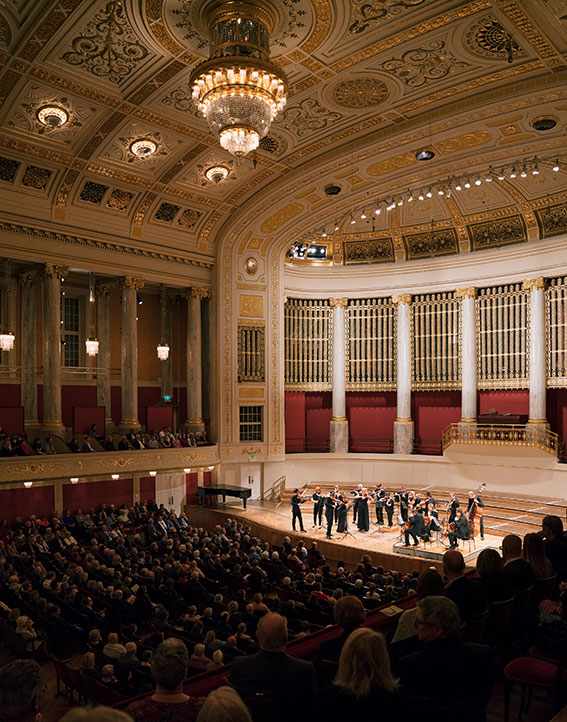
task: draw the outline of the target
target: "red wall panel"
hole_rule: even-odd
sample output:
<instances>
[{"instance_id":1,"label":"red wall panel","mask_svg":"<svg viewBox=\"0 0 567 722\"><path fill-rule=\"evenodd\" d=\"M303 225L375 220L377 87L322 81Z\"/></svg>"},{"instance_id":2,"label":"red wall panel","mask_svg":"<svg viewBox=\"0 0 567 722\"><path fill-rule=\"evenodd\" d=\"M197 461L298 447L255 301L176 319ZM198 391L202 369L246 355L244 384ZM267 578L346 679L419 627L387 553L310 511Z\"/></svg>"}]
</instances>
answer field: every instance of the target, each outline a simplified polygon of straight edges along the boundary
<instances>
[{"instance_id":1,"label":"red wall panel","mask_svg":"<svg viewBox=\"0 0 567 722\"><path fill-rule=\"evenodd\" d=\"M478 414L486 414L490 413L491 409L495 409L497 413L502 414L508 413L513 414L529 414L529 389L517 389L515 390L481 390L479 393Z\"/></svg>"},{"instance_id":2,"label":"red wall panel","mask_svg":"<svg viewBox=\"0 0 567 722\"><path fill-rule=\"evenodd\" d=\"M65 385L61 387L62 409L62 416L63 424L67 427L73 427L73 407L78 406L82 407L97 406L97 397L96 386ZM104 422L100 428L104 434ZM82 433L77 429L77 433Z\"/></svg>"},{"instance_id":3,"label":"red wall panel","mask_svg":"<svg viewBox=\"0 0 567 722\"><path fill-rule=\"evenodd\" d=\"M329 439L330 431L330 422L332 415L332 408L312 408L306 410L306 437L308 440L319 439Z\"/></svg>"},{"instance_id":4,"label":"red wall panel","mask_svg":"<svg viewBox=\"0 0 567 722\"><path fill-rule=\"evenodd\" d=\"M80 483L75 485L69 483L63 485L63 507L72 511L80 508L84 511L92 507L96 508L102 504L120 506L124 504L131 506L133 502L133 483L131 478L121 478L117 480L112 480Z\"/></svg>"},{"instance_id":5,"label":"red wall panel","mask_svg":"<svg viewBox=\"0 0 567 722\"><path fill-rule=\"evenodd\" d=\"M111 414L113 422L118 425L120 422L122 413L121 408L121 386L117 386L111 385Z\"/></svg>"},{"instance_id":6,"label":"red wall panel","mask_svg":"<svg viewBox=\"0 0 567 722\"><path fill-rule=\"evenodd\" d=\"M186 474L186 500L187 504L196 504L198 499L197 495L198 479L198 472L194 472Z\"/></svg>"},{"instance_id":7,"label":"red wall panel","mask_svg":"<svg viewBox=\"0 0 567 722\"><path fill-rule=\"evenodd\" d=\"M148 433L151 433L155 430L160 431L164 426L169 427L173 427L173 409L170 407L148 407L146 410L146 425Z\"/></svg>"},{"instance_id":8,"label":"red wall panel","mask_svg":"<svg viewBox=\"0 0 567 722\"><path fill-rule=\"evenodd\" d=\"M156 491L155 493L156 486L155 477L147 476L149 477L140 477L140 502L146 502L155 499Z\"/></svg>"},{"instance_id":9,"label":"red wall panel","mask_svg":"<svg viewBox=\"0 0 567 722\"><path fill-rule=\"evenodd\" d=\"M306 401L304 392L285 392L285 428L286 446L288 440L302 440L305 438L306 428L305 408Z\"/></svg>"},{"instance_id":10,"label":"red wall panel","mask_svg":"<svg viewBox=\"0 0 567 722\"><path fill-rule=\"evenodd\" d=\"M178 425L183 426L187 417L187 387L175 387L173 393L174 399L178 404Z\"/></svg>"},{"instance_id":11,"label":"red wall panel","mask_svg":"<svg viewBox=\"0 0 567 722\"><path fill-rule=\"evenodd\" d=\"M324 391L322 392L306 392L305 397L306 409L323 408L332 409L332 391Z\"/></svg>"},{"instance_id":12,"label":"red wall panel","mask_svg":"<svg viewBox=\"0 0 567 722\"><path fill-rule=\"evenodd\" d=\"M347 408L347 413L349 421L349 435L352 441L354 442L364 439L368 440L377 439L386 439L393 440L393 426L397 411L395 407L386 407L382 408L377 406L361 407L363 406Z\"/></svg>"},{"instance_id":13,"label":"red wall panel","mask_svg":"<svg viewBox=\"0 0 567 722\"><path fill-rule=\"evenodd\" d=\"M21 388L19 384L0 384L0 403L5 407L17 407L21 405Z\"/></svg>"},{"instance_id":14,"label":"red wall panel","mask_svg":"<svg viewBox=\"0 0 567 722\"><path fill-rule=\"evenodd\" d=\"M161 387L138 387L138 419L142 425L147 426L147 407L150 407L161 400Z\"/></svg>"},{"instance_id":15,"label":"red wall panel","mask_svg":"<svg viewBox=\"0 0 567 722\"><path fill-rule=\"evenodd\" d=\"M72 425L74 434L88 434L92 424L95 424L96 428L97 436L105 436L105 407L91 406L86 407L80 406L73 406L73 421Z\"/></svg>"},{"instance_id":16,"label":"red wall panel","mask_svg":"<svg viewBox=\"0 0 567 722\"><path fill-rule=\"evenodd\" d=\"M396 391L378 392L351 392L346 392L346 404L347 408L360 407L372 407L376 406L381 407L392 407L396 408Z\"/></svg>"},{"instance_id":17,"label":"red wall panel","mask_svg":"<svg viewBox=\"0 0 567 722\"><path fill-rule=\"evenodd\" d=\"M24 434L24 408L20 406L16 407L10 406L0 406L0 423L6 432L12 434Z\"/></svg>"},{"instance_id":18,"label":"red wall panel","mask_svg":"<svg viewBox=\"0 0 567 722\"><path fill-rule=\"evenodd\" d=\"M40 517L43 516L50 518L54 509L54 488L52 485L48 486L41 486L34 484L30 489L23 487L12 489L4 489L0 490L0 516L10 522L14 522L16 517L20 516L24 519L28 518L33 514Z\"/></svg>"},{"instance_id":19,"label":"red wall panel","mask_svg":"<svg viewBox=\"0 0 567 722\"><path fill-rule=\"evenodd\" d=\"M547 419L550 425L550 430L560 435L564 441L567 440L567 389L548 389L546 402L547 410Z\"/></svg>"},{"instance_id":20,"label":"red wall panel","mask_svg":"<svg viewBox=\"0 0 567 722\"><path fill-rule=\"evenodd\" d=\"M461 391L420 391L412 393L412 417L414 421L414 435L416 439L441 440L443 429L451 423L459 422L461 415Z\"/></svg>"},{"instance_id":21,"label":"red wall panel","mask_svg":"<svg viewBox=\"0 0 567 722\"><path fill-rule=\"evenodd\" d=\"M206 487L211 487L212 485L212 472L210 471L204 471L203 474L203 486Z\"/></svg>"}]
</instances>

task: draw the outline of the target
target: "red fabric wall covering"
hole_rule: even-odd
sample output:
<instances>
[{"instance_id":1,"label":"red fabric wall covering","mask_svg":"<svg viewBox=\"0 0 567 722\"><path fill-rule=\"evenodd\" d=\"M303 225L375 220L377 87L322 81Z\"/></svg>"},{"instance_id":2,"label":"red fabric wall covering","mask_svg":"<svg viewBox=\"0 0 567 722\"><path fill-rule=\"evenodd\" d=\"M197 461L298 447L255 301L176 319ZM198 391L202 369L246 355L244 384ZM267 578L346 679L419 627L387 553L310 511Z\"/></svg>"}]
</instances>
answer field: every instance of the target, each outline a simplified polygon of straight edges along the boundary
<instances>
[{"instance_id":1,"label":"red fabric wall covering","mask_svg":"<svg viewBox=\"0 0 567 722\"><path fill-rule=\"evenodd\" d=\"M567 389L553 388L555 389L548 389L546 402L547 412L547 418L550 425L550 430L560 435L564 441L567 441Z\"/></svg>"},{"instance_id":2,"label":"red fabric wall covering","mask_svg":"<svg viewBox=\"0 0 567 722\"><path fill-rule=\"evenodd\" d=\"M0 402L3 407L19 407L21 404L21 388L19 384L0 384Z\"/></svg>"},{"instance_id":3,"label":"red fabric wall covering","mask_svg":"<svg viewBox=\"0 0 567 722\"><path fill-rule=\"evenodd\" d=\"M197 494L198 480L198 472L193 472L186 474L186 504L196 504L198 500Z\"/></svg>"},{"instance_id":4,"label":"red fabric wall covering","mask_svg":"<svg viewBox=\"0 0 567 722\"><path fill-rule=\"evenodd\" d=\"M332 409L332 391L324 391L322 392L305 392L305 401L306 409L323 408Z\"/></svg>"},{"instance_id":5,"label":"red fabric wall covering","mask_svg":"<svg viewBox=\"0 0 567 722\"><path fill-rule=\"evenodd\" d=\"M62 407L62 416L63 424L67 427L73 427L73 407L77 406L82 407L97 406L97 397L96 386L65 385L61 387ZM97 427L104 431L104 424L100 428L97 422ZM80 430L76 429L77 433Z\"/></svg>"},{"instance_id":6,"label":"red fabric wall covering","mask_svg":"<svg viewBox=\"0 0 567 722\"><path fill-rule=\"evenodd\" d=\"M7 433L24 435L25 431L24 424L24 408L20 406L0 406L0 423ZM33 439L28 439L28 441L33 441Z\"/></svg>"},{"instance_id":7,"label":"red fabric wall covering","mask_svg":"<svg viewBox=\"0 0 567 722\"><path fill-rule=\"evenodd\" d=\"M22 486L18 488L0 490L0 517L7 520L9 523L13 523L18 516L25 520L33 514L39 517L44 516L50 518L54 510L54 488L52 485L44 486L40 486L36 483L32 487L28 489Z\"/></svg>"},{"instance_id":8,"label":"red fabric wall covering","mask_svg":"<svg viewBox=\"0 0 567 722\"><path fill-rule=\"evenodd\" d=\"M412 393L412 417L414 421L414 435L416 439L441 440L443 429L452 423L458 422L461 417L461 393L458 389L453 391L418 391Z\"/></svg>"},{"instance_id":9,"label":"red fabric wall covering","mask_svg":"<svg viewBox=\"0 0 567 722\"><path fill-rule=\"evenodd\" d=\"M357 406L346 409L349 422L349 435L351 442L351 450L360 452L369 451L377 451L377 444L371 444L373 440L384 439L393 441L393 426L397 411L396 407L385 407L371 406L367 407Z\"/></svg>"},{"instance_id":10,"label":"red fabric wall covering","mask_svg":"<svg viewBox=\"0 0 567 722\"><path fill-rule=\"evenodd\" d=\"M206 487L211 487L212 485L212 472L210 471L204 471L203 474L203 486Z\"/></svg>"},{"instance_id":11,"label":"red fabric wall covering","mask_svg":"<svg viewBox=\"0 0 567 722\"><path fill-rule=\"evenodd\" d=\"M496 409L497 413L502 414L508 413L513 414L529 414L529 389L517 389L513 390L483 390L479 391L478 406L478 414L489 414L491 409Z\"/></svg>"},{"instance_id":12,"label":"red fabric wall covering","mask_svg":"<svg viewBox=\"0 0 567 722\"><path fill-rule=\"evenodd\" d=\"M332 415L332 408L310 408L306 410L306 439L308 447L312 450L317 450L320 444L322 450L324 450L329 440L330 432L330 422Z\"/></svg>"},{"instance_id":13,"label":"red fabric wall covering","mask_svg":"<svg viewBox=\"0 0 567 722\"><path fill-rule=\"evenodd\" d=\"M285 393L285 429L286 451L292 452L303 451L306 432L306 423L305 392L294 391Z\"/></svg>"},{"instance_id":14,"label":"red fabric wall covering","mask_svg":"<svg viewBox=\"0 0 567 722\"><path fill-rule=\"evenodd\" d=\"M94 423L96 427L97 436L105 436L105 411L104 407L92 406L85 407L79 406L73 406L73 421L72 426L74 434L85 434L89 433L90 427Z\"/></svg>"},{"instance_id":15,"label":"red fabric wall covering","mask_svg":"<svg viewBox=\"0 0 567 722\"><path fill-rule=\"evenodd\" d=\"M173 409L170 407L148 407L146 410L146 424L147 432L151 433L155 430L160 431L164 426L171 427L173 426Z\"/></svg>"},{"instance_id":16,"label":"red fabric wall covering","mask_svg":"<svg viewBox=\"0 0 567 722\"><path fill-rule=\"evenodd\" d=\"M161 387L138 387L138 417L140 422L143 426L147 426L147 407L150 407L161 400Z\"/></svg>"},{"instance_id":17,"label":"red fabric wall covering","mask_svg":"<svg viewBox=\"0 0 567 722\"><path fill-rule=\"evenodd\" d=\"M178 403L178 425L183 426L187 417L187 387L175 387L173 391L174 400Z\"/></svg>"},{"instance_id":18,"label":"red fabric wall covering","mask_svg":"<svg viewBox=\"0 0 567 722\"><path fill-rule=\"evenodd\" d=\"M140 477L140 502L146 502L151 500L155 500L156 490L155 492L156 486L155 477L147 476L149 477Z\"/></svg>"},{"instance_id":19,"label":"red fabric wall covering","mask_svg":"<svg viewBox=\"0 0 567 722\"><path fill-rule=\"evenodd\" d=\"M103 504L108 505L112 504L117 508L123 505L131 506L133 502L133 482L131 478L121 478L117 480L94 481L76 484L67 483L63 485L63 508L73 511L79 508L84 511L91 508L96 508Z\"/></svg>"},{"instance_id":20,"label":"red fabric wall covering","mask_svg":"<svg viewBox=\"0 0 567 722\"><path fill-rule=\"evenodd\" d=\"M360 392L346 391L346 403L347 409L355 407L392 407L396 408L397 403L395 391L377 392Z\"/></svg>"},{"instance_id":21,"label":"red fabric wall covering","mask_svg":"<svg viewBox=\"0 0 567 722\"><path fill-rule=\"evenodd\" d=\"M118 425L120 422L122 413L121 406L121 386L111 385L111 415L113 423Z\"/></svg>"}]
</instances>

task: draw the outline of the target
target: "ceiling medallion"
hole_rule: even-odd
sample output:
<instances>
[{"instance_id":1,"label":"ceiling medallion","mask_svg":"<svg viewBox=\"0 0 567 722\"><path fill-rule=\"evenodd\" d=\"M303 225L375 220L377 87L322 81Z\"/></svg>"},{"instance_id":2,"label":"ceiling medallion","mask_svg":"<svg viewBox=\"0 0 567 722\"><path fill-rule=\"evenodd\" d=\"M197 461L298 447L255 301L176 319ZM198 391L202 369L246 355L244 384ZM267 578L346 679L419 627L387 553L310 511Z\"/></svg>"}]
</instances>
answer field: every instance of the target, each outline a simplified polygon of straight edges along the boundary
<instances>
[{"instance_id":1,"label":"ceiling medallion","mask_svg":"<svg viewBox=\"0 0 567 722\"><path fill-rule=\"evenodd\" d=\"M336 85L333 90L333 98L338 105L348 108L366 108L376 106L383 102L389 96L389 91L387 85L380 80L373 78L356 78L344 81Z\"/></svg>"},{"instance_id":2,"label":"ceiling medallion","mask_svg":"<svg viewBox=\"0 0 567 722\"><path fill-rule=\"evenodd\" d=\"M236 3L214 2L207 11L207 18L211 40L211 51L209 59L198 65L191 74L192 98L207 121L212 132L218 135L222 148L240 158L258 147L260 140L268 133L271 123L285 106L287 93L287 78L269 58L269 35L274 26L274 18L269 6L246 0Z\"/></svg>"},{"instance_id":3,"label":"ceiling medallion","mask_svg":"<svg viewBox=\"0 0 567 722\"><path fill-rule=\"evenodd\" d=\"M205 177L210 181L215 183L219 183L227 178L230 172L228 167L221 165L209 167L205 172Z\"/></svg>"},{"instance_id":4,"label":"ceiling medallion","mask_svg":"<svg viewBox=\"0 0 567 722\"><path fill-rule=\"evenodd\" d=\"M53 106L49 105L41 108L37 111L37 117L41 123L52 128L60 127L66 123L69 117L67 111L58 106Z\"/></svg>"},{"instance_id":5,"label":"ceiling medallion","mask_svg":"<svg viewBox=\"0 0 567 722\"><path fill-rule=\"evenodd\" d=\"M424 161L433 159L436 156L433 150L426 148L416 152L415 157L417 161Z\"/></svg>"},{"instance_id":6,"label":"ceiling medallion","mask_svg":"<svg viewBox=\"0 0 567 722\"><path fill-rule=\"evenodd\" d=\"M146 138L133 141L130 145L130 151L135 155L140 158L147 158L154 154L157 149L157 144L149 139Z\"/></svg>"}]
</instances>

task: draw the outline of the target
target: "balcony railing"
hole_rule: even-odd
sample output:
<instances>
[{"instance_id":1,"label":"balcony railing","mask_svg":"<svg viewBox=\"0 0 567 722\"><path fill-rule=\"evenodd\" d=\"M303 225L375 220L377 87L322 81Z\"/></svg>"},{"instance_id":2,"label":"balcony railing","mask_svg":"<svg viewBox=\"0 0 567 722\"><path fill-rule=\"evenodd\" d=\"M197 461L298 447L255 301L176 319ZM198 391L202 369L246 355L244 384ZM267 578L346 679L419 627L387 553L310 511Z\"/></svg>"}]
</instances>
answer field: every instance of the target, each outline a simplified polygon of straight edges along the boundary
<instances>
[{"instance_id":1,"label":"balcony railing","mask_svg":"<svg viewBox=\"0 0 567 722\"><path fill-rule=\"evenodd\" d=\"M479 426L475 424L465 424L453 423L443 431L443 451L453 443L466 444L484 444L498 446L518 446L538 448L563 460L565 454L563 441L557 434L546 429L544 425L503 425Z\"/></svg>"}]
</instances>

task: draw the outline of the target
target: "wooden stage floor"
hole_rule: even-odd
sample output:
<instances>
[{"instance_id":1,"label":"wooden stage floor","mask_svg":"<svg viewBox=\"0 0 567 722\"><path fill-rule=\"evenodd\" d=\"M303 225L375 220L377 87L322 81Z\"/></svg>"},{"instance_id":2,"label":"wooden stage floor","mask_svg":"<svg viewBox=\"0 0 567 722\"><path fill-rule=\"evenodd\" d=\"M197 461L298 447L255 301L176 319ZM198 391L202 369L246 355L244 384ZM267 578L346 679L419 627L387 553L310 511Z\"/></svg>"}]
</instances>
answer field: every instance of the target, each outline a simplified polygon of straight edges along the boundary
<instances>
[{"instance_id":1,"label":"wooden stage floor","mask_svg":"<svg viewBox=\"0 0 567 722\"><path fill-rule=\"evenodd\" d=\"M381 534L378 530L372 519L369 532L360 532L352 522L352 511L348 516L348 527L352 534L346 536L337 533L334 525L332 540L326 540L326 527L312 529L312 513L309 507L303 513L304 532L293 532L291 525L291 507L289 501L284 500L279 504L275 502L249 500L245 511L240 501L227 499L226 503L219 502L216 506L187 506L186 510L191 522L201 524L221 523L228 517L244 521L251 525L255 534L279 545L284 534L290 536L293 544L302 538L309 546L312 540L318 541L318 546L329 560L343 560L348 563L356 563L364 553L378 555L382 561L374 559L374 563L382 564L386 562L401 570L426 568L432 564L439 564L446 549L446 543L435 542L408 548L404 547L398 526L394 525L390 531L387 526L380 526ZM460 542L460 548L469 566L474 566L476 558L482 549L490 547L499 549L503 537L487 534L482 542L478 536L474 543Z\"/></svg>"}]
</instances>

